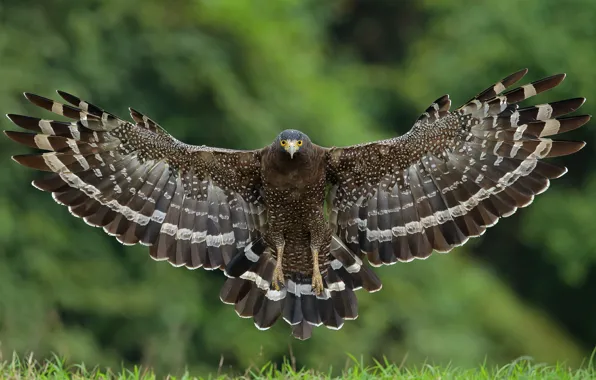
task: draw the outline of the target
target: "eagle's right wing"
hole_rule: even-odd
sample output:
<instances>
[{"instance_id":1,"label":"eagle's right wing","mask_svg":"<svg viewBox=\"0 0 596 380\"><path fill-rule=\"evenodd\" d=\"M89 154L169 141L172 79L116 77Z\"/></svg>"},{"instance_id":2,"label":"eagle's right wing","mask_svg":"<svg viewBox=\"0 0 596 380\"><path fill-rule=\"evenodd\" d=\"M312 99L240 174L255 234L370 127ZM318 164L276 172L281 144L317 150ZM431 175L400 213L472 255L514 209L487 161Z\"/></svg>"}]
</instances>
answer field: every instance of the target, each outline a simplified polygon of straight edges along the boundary
<instances>
[{"instance_id":1,"label":"eagle's right wing","mask_svg":"<svg viewBox=\"0 0 596 380\"><path fill-rule=\"evenodd\" d=\"M6 135L16 142L48 152L13 156L14 160L25 166L56 173L46 178L33 181L33 185L41 190L51 192L57 202L67 206L72 214L116 237L123 244L142 244L151 246L150 253L155 260L168 260L172 265L194 268L223 269L238 249L258 237L265 224L265 207L260 196L260 151L239 151L187 145L175 139L149 118L131 109L131 115L137 124L124 121L105 111L70 94L59 92L61 96L74 106L63 104L32 94L24 94L36 106L76 120L72 122L53 121L18 115L6 115L17 125L34 133L5 131Z\"/></svg>"}]
</instances>

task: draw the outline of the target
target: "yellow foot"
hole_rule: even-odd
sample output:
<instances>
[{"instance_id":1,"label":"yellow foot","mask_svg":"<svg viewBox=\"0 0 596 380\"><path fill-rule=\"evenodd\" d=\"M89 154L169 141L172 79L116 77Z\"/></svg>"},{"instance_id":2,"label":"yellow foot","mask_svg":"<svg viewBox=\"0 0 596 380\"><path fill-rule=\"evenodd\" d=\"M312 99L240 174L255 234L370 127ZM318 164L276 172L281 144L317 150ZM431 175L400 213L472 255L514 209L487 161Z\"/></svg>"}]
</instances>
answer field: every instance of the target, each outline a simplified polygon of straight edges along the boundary
<instances>
[{"instance_id":1,"label":"yellow foot","mask_svg":"<svg viewBox=\"0 0 596 380\"><path fill-rule=\"evenodd\" d=\"M312 249L311 247L313 258L313 264L312 285L312 289L316 295L320 295L323 291L324 287L322 277L320 273L319 264L319 253L318 249Z\"/></svg>"},{"instance_id":2,"label":"yellow foot","mask_svg":"<svg viewBox=\"0 0 596 380\"><path fill-rule=\"evenodd\" d=\"M324 288L322 277L317 267L314 271L312 281L312 288L315 294L319 295L323 292Z\"/></svg>"},{"instance_id":3,"label":"yellow foot","mask_svg":"<svg viewBox=\"0 0 596 380\"><path fill-rule=\"evenodd\" d=\"M274 270L272 282L273 286L275 290L280 290L284 283L284 274L283 276L282 266L279 264L277 264Z\"/></svg>"}]
</instances>

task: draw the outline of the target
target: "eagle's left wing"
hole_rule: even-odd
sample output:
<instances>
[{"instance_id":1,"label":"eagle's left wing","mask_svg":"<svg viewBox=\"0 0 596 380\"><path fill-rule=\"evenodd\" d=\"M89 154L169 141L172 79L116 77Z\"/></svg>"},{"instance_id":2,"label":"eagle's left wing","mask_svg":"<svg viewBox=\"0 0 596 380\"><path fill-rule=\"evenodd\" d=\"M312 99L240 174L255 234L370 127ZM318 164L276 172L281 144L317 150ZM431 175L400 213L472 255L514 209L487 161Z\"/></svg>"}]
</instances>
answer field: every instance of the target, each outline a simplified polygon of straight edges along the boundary
<instances>
[{"instance_id":1,"label":"eagle's left wing","mask_svg":"<svg viewBox=\"0 0 596 380\"><path fill-rule=\"evenodd\" d=\"M433 250L445 252L466 242L469 237L478 236L502 217L510 216L519 208L529 205L535 196L548 188L550 179L559 178L567 169L540 160L574 153L584 146L584 142L556 141L547 137L577 128L588 122L590 116L559 117L578 109L586 99L578 98L518 109L517 103L556 86L564 80L564 74L556 75L501 93L521 78L528 72L522 69L490 87L453 112L449 112L450 102L448 95L441 97L420 116L410 131L403 136L361 145L328 149L328 181L332 186L328 198L330 226L355 253L366 253L371 263L377 265L428 257Z\"/></svg>"}]
</instances>

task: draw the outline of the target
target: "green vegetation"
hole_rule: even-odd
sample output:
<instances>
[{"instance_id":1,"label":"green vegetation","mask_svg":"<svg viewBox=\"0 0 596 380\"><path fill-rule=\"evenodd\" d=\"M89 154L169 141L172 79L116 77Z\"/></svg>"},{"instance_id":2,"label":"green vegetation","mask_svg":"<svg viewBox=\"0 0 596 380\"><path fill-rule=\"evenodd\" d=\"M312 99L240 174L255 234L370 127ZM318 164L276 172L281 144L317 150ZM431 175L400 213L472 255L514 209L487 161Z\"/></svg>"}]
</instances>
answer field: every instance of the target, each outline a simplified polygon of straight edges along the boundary
<instances>
[{"instance_id":1,"label":"green vegetation","mask_svg":"<svg viewBox=\"0 0 596 380\"><path fill-rule=\"evenodd\" d=\"M296 368L294 358L286 359L279 365L268 363L260 367L250 367L242 373L233 374L226 371L222 361L217 371L211 374L198 376L187 371L178 376L165 376L169 379L189 380L194 379L331 379L339 378L346 379L464 379L488 379L492 380L507 379L552 379L563 380L570 379L584 380L596 378L596 369L593 362L588 362L579 369L573 369L563 364L549 365L534 362L531 358L523 357L502 366L491 366L483 364L473 369L464 369L448 365L443 367L426 364L411 367L404 365L405 361L398 365L385 361L381 362L377 361L371 366L367 366L350 356L341 372L334 374L332 367L327 371L320 371ZM83 364L67 365L65 361L57 357L39 363L30 358L20 358L14 354L11 360L0 363L0 377L14 379L110 379L131 380L135 379L153 380L159 378L152 370L135 366L133 369L103 370L96 368L88 368Z\"/></svg>"},{"instance_id":2,"label":"green vegetation","mask_svg":"<svg viewBox=\"0 0 596 380\"><path fill-rule=\"evenodd\" d=\"M395 364L408 357L402 373L420 371L433 378L448 378L484 362L487 372L526 354L549 366L530 366L525 362L503 367L500 374L521 371L580 377L585 372L570 372L558 362L577 369L596 346L596 233L596 125L595 121L562 137L589 143L578 155L553 160L569 167L569 173L525 209L488 230L485 235L448 254L377 269L385 288L376 294L359 293L360 317L336 331L317 328L311 341L295 342L283 321L264 333L219 301L218 294L224 279L222 273L186 270L150 260L147 247L124 247L98 229L90 227L28 184L39 174L10 162L9 155L28 151L0 137L0 343L3 352L34 353L42 360L56 354L73 362L101 368L153 368L159 373L216 374L221 356L232 369L259 368L270 362L280 366L291 348L297 366L324 374L344 368L347 352L364 359L359 371L383 357ZM418 114L443 93L450 93L455 108L495 81L523 67L529 67L528 81L563 71L569 76L558 89L533 99L532 103L581 96L589 98L581 113L596 113L596 2L589 0L462 1L252 0L97 0L75 1L20 0L0 2L0 112L51 116L28 104L20 94L25 90L52 97L58 88L89 100L124 118L130 105L146 114L178 138L190 143L249 149L269 144L280 129L299 128L321 145L344 145L393 136L408 131ZM17 129L2 117L0 129Z\"/></svg>"}]
</instances>

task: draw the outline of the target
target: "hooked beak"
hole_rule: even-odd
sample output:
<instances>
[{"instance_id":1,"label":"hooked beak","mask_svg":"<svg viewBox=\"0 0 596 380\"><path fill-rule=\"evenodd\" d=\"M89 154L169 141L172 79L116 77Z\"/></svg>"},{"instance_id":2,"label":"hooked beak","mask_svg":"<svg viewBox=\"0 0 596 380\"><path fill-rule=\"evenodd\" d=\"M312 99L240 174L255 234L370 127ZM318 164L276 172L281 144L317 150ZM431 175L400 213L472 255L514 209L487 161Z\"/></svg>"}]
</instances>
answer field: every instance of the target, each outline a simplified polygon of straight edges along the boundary
<instances>
[{"instance_id":1,"label":"hooked beak","mask_svg":"<svg viewBox=\"0 0 596 380\"><path fill-rule=\"evenodd\" d=\"M293 158L294 154L299 150L299 146L297 145L297 141L293 140L289 141L288 141L287 145L285 148L285 150L289 153L291 158Z\"/></svg>"}]
</instances>

